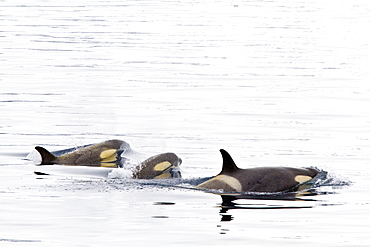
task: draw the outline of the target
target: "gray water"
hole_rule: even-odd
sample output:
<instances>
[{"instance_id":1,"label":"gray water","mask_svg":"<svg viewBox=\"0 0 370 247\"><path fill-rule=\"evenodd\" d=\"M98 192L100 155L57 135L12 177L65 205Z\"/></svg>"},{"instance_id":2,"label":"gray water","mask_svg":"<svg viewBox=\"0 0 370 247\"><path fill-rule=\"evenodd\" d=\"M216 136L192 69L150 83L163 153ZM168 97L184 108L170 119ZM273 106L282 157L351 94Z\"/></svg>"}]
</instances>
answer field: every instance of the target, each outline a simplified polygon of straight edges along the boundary
<instances>
[{"instance_id":1,"label":"gray water","mask_svg":"<svg viewBox=\"0 0 370 247\"><path fill-rule=\"evenodd\" d=\"M369 166L370 162L370 71L368 66L370 61L370 2L365 0L233 1L117 1L82 0L78 1L38 1L2 0L0 7L0 246L282 246L370 246ZM228 150L241 168L266 166L317 167L328 172L328 182L315 189L315 193L298 195L293 198L246 198L224 203L219 195L174 186L165 182L140 182L125 178L103 178L57 174L41 179L33 173L37 167L24 159L38 144L50 150L59 150L106 140L113 138L125 140L137 151L150 155L165 152L174 152L183 159L182 170L185 182L218 174L221 168L220 147Z\"/></svg>"}]
</instances>

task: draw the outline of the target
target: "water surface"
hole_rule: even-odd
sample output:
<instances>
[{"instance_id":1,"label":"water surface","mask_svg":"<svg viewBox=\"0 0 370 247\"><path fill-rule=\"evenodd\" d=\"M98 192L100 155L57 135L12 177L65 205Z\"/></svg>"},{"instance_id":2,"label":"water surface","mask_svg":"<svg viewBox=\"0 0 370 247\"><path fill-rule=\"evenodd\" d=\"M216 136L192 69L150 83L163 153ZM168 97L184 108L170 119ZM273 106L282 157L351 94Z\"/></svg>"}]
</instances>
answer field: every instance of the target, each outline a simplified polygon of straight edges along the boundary
<instances>
[{"instance_id":1,"label":"water surface","mask_svg":"<svg viewBox=\"0 0 370 247\"><path fill-rule=\"evenodd\" d=\"M6 246L161 246L229 245L274 246L368 246L370 225L368 190L370 148L369 69L370 53L369 44L370 4L365 0L343 1L207 1L102 1L96 0L68 1L6 1L1 1L0 16L0 206L0 244ZM23 159L37 144L54 151L102 141L113 138L125 140L136 150L149 155L172 151L181 156L184 179L192 180L216 175L221 169L220 147L228 150L240 167L279 166L314 166L327 171L331 182L317 188L314 193L288 198L244 198L231 201L215 194L183 188L164 183L142 183L128 179L55 176L41 179L33 174L36 167Z\"/></svg>"}]
</instances>

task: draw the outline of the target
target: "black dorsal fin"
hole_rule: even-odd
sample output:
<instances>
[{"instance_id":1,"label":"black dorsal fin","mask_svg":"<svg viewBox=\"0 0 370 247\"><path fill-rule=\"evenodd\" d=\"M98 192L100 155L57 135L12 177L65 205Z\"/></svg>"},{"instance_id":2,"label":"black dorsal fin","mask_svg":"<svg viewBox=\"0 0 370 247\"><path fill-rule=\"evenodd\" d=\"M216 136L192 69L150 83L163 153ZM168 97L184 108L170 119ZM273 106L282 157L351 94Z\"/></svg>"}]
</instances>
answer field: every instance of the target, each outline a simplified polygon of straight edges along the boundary
<instances>
[{"instance_id":1,"label":"black dorsal fin","mask_svg":"<svg viewBox=\"0 0 370 247\"><path fill-rule=\"evenodd\" d=\"M236 165L229 153L223 149L220 149L220 151L222 155L223 160L223 164L222 171L221 170L220 174L227 173L231 173L236 171L240 169L236 166Z\"/></svg>"},{"instance_id":2,"label":"black dorsal fin","mask_svg":"<svg viewBox=\"0 0 370 247\"><path fill-rule=\"evenodd\" d=\"M36 146L35 148L40 154L42 158L41 164L39 165L47 165L56 164L56 159L58 158L44 148L39 146Z\"/></svg>"}]
</instances>

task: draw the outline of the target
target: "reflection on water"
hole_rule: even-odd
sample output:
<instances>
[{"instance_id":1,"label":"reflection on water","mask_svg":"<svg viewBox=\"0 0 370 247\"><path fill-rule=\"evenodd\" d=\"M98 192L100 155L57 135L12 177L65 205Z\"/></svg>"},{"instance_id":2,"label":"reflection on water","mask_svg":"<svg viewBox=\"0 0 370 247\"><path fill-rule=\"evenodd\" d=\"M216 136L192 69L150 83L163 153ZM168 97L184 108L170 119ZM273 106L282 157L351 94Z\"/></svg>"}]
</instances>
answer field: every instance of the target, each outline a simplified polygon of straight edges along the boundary
<instances>
[{"instance_id":1,"label":"reflection on water","mask_svg":"<svg viewBox=\"0 0 370 247\"><path fill-rule=\"evenodd\" d=\"M17 243L27 243L42 242L39 240L33 240L17 239L6 239L0 238L0 242L4 242Z\"/></svg>"},{"instance_id":2,"label":"reflection on water","mask_svg":"<svg viewBox=\"0 0 370 247\"><path fill-rule=\"evenodd\" d=\"M286 209L295 209L312 208L320 206L334 206L343 205L332 203L328 204L322 196L325 195L334 194L342 188L350 185L350 182L346 181L342 181L332 177L320 181L314 185L309 189L295 192L279 193L266 194L260 193L229 194L221 194L222 203L220 205L221 222L235 220L230 210L239 210L241 209L251 210Z\"/></svg>"},{"instance_id":3,"label":"reflection on water","mask_svg":"<svg viewBox=\"0 0 370 247\"><path fill-rule=\"evenodd\" d=\"M300 194L292 193L284 193L286 194L270 195L240 195L236 196L232 195L221 195L222 200L221 207L221 213L225 213L231 209L271 209L294 208L304 208L311 207L313 206L299 205L294 205L296 206L288 205L284 205L284 201L297 201L301 202L304 201L311 202L317 200L311 199L304 199L298 196ZM249 203L240 203L242 202L237 203L236 201L242 200L247 199ZM312 196L313 194L305 192ZM281 205L278 203L281 202Z\"/></svg>"}]
</instances>

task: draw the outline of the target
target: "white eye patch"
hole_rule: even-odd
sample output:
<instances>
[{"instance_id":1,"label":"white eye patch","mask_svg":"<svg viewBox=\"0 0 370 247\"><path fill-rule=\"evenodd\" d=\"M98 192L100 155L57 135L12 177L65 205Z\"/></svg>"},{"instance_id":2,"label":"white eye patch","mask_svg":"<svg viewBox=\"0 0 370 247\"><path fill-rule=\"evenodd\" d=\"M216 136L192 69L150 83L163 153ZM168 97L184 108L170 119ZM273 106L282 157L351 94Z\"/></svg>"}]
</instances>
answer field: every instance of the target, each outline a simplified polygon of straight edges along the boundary
<instances>
[{"instance_id":1,"label":"white eye patch","mask_svg":"<svg viewBox=\"0 0 370 247\"><path fill-rule=\"evenodd\" d=\"M295 181L299 183L303 183L308 181L312 179L312 177L304 175L298 175L296 176L295 177Z\"/></svg>"},{"instance_id":2,"label":"white eye patch","mask_svg":"<svg viewBox=\"0 0 370 247\"><path fill-rule=\"evenodd\" d=\"M170 167L171 165L171 163L167 161L163 161L165 162L162 162L156 165L153 169L155 171L163 171Z\"/></svg>"}]
</instances>

